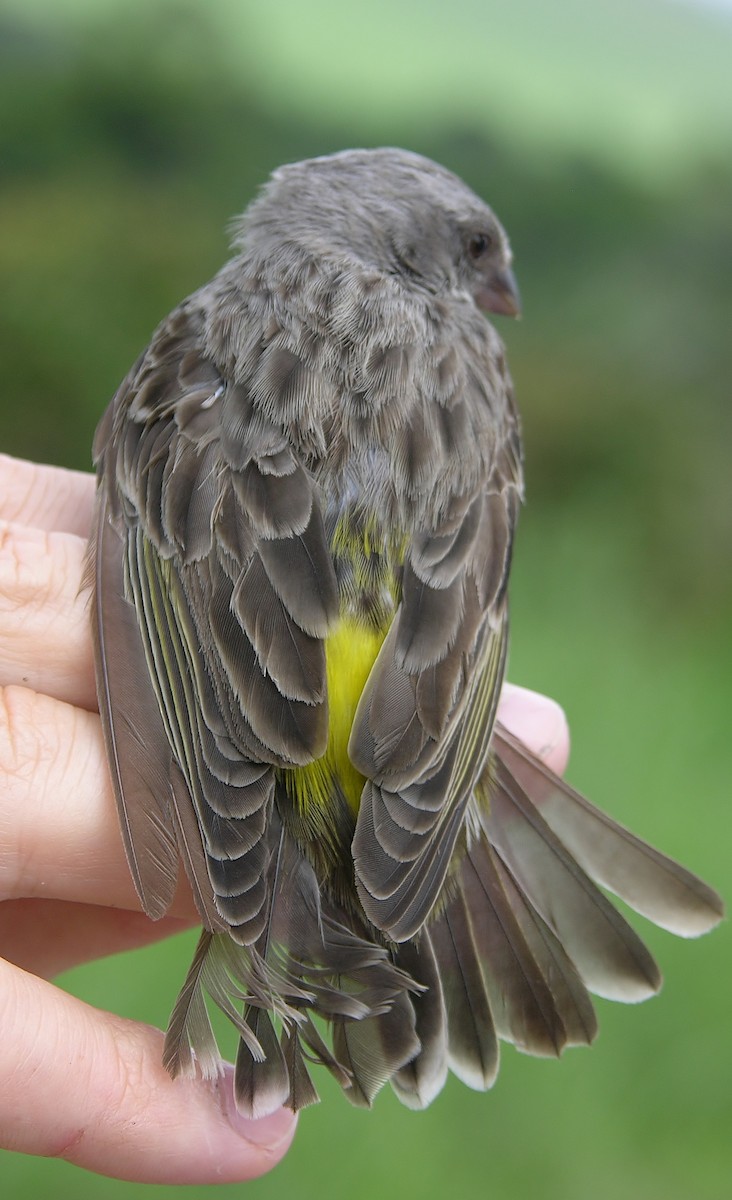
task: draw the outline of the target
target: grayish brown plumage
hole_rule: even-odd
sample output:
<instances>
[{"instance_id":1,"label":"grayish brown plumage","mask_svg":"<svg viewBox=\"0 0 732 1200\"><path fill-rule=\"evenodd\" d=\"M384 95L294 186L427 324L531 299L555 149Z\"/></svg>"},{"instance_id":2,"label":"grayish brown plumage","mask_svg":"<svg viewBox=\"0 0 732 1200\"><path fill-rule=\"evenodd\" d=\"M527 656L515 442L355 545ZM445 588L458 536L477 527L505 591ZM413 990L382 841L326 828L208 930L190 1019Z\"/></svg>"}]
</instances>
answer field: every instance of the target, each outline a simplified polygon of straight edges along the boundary
<instances>
[{"instance_id":1,"label":"grayish brown plumage","mask_svg":"<svg viewBox=\"0 0 732 1200\"><path fill-rule=\"evenodd\" d=\"M285 1102L297 1109L317 1098L304 1059L325 1063L355 1103L369 1103L385 1081L413 1108L430 1103L451 1068L472 1087L486 1088L496 1076L499 1037L537 1055L593 1040L596 1022L588 991L621 1000L641 1000L660 986L658 969L642 942L596 886L607 887L655 922L682 935L698 935L717 921L722 905L710 888L596 811L494 723L507 641L506 586L522 484L519 428L501 342L481 311L517 312L508 241L494 214L457 177L423 158L397 150L351 151L280 168L237 226L235 258L164 321L120 388L100 424L94 448L99 480L94 558L94 621L100 705L128 860L145 911L157 918L170 906L181 859L206 928L167 1031L166 1062L171 1072L216 1072L220 1064L203 997L207 992L241 1032L235 1084L241 1110L257 1116ZM311 1014L326 1018L332 1037L327 1045Z\"/></svg>"}]
</instances>

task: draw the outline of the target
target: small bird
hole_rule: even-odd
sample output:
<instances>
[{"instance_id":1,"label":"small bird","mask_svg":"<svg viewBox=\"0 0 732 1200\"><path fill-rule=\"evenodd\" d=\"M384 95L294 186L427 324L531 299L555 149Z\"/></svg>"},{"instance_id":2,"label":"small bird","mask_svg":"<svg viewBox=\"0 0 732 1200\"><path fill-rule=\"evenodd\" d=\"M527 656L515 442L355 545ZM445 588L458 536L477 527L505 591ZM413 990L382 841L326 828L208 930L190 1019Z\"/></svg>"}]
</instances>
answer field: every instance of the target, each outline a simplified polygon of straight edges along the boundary
<instances>
[{"instance_id":1,"label":"small bird","mask_svg":"<svg viewBox=\"0 0 732 1200\"><path fill-rule=\"evenodd\" d=\"M389 148L350 151L280 167L234 228L234 258L163 321L103 415L93 447L98 476L95 527L89 555L98 696L128 864L144 911L158 919L171 903L182 861L204 928L169 1024L163 1058L172 1076L222 1070L206 998L222 1009L239 1033L234 1092L241 1112L256 1118L284 1104L297 1111L317 1099L308 1064L327 1066L354 1104L368 1106L387 1081L406 1106L422 1109L439 1093L450 1069L473 1089L488 1089L497 1075L500 1039L538 1056L592 1041L597 1027L590 993L631 1003L660 988L659 968L640 939L599 888L610 890L651 921L682 936L700 935L719 921L723 905L712 889L590 805L495 721L508 638L507 581L523 484L520 428L502 344L484 312L514 316L520 310L507 236L493 212L455 174L416 154Z\"/></svg>"}]
</instances>

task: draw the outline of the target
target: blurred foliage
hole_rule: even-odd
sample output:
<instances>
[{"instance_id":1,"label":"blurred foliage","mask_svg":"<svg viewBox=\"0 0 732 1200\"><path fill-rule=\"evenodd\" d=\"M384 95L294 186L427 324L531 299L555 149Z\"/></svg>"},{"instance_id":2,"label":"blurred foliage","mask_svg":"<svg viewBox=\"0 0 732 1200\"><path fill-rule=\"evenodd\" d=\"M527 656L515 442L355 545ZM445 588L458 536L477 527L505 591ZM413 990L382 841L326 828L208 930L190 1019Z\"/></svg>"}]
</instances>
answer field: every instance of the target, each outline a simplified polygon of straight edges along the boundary
<instances>
[{"instance_id":1,"label":"blurred foliage","mask_svg":"<svg viewBox=\"0 0 732 1200\"><path fill-rule=\"evenodd\" d=\"M537 157L481 122L433 126L379 109L366 144L405 144L452 167L493 204L510 231L526 314L521 324L503 324L526 430L528 494L514 577L514 678L560 695L571 715L576 747L571 776L614 813L721 884L729 855L713 821L729 822L729 606L732 590L730 465L731 434L732 164L718 161L659 186L547 148ZM278 162L341 148L352 141L334 96L329 117L294 96L287 116L233 73L220 32L203 5L154 4L47 27L0 15L0 354L3 367L0 432L4 451L87 468L93 429L110 395L164 313L214 272L226 256L225 226ZM274 1176L246 1187L253 1197L317 1197L535 1195L547 1199L723 1200L729 1185L729 964L720 972L722 935L694 947L674 945L661 934L651 936L669 976L668 995L634 1013L603 1005L601 1042L589 1056L573 1052L560 1067L521 1059L510 1051L495 1094L477 1098L453 1083L430 1112L415 1117L384 1096L372 1116L350 1111L323 1080L324 1104L304 1116L297 1147ZM94 1003L162 1024L187 962L188 948L174 943L73 973L67 985ZM129 1186L5 1155L0 1172L13 1198L48 1188L77 1197L126 1195ZM164 1196L174 1190L135 1188L135 1195Z\"/></svg>"},{"instance_id":2,"label":"blurred foliage","mask_svg":"<svg viewBox=\"0 0 732 1200\"><path fill-rule=\"evenodd\" d=\"M94 420L163 313L214 272L225 256L224 227L278 162L342 147L345 137L334 113L330 128L309 122L306 109L277 117L226 68L221 41L203 8L153 5L122 24L110 17L51 36L6 21L0 42L0 253L0 352L4 363L3 442L9 450L85 466ZM732 509L726 461L732 426L730 404L729 300L732 295L732 173L720 166L654 193L582 161L547 157L533 162L506 143L465 128L436 133L393 119L388 129L374 128L372 141L402 142L447 163L490 200L510 230L528 319L507 333L526 425L530 500L542 503L601 490L613 502L664 594L664 606L705 597L714 606L728 598L732 577L729 558L709 551L729 538Z\"/></svg>"}]
</instances>

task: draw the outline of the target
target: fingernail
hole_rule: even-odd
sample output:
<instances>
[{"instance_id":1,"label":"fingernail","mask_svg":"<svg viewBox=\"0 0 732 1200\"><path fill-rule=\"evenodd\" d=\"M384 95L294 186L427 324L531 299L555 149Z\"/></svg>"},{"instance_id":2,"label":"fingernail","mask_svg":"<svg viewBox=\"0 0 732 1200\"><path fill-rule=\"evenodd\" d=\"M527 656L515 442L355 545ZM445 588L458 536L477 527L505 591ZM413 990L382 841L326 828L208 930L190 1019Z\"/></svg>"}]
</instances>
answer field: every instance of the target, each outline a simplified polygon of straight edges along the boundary
<instances>
[{"instance_id":1,"label":"fingernail","mask_svg":"<svg viewBox=\"0 0 732 1200\"><path fill-rule=\"evenodd\" d=\"M266 1116L255 1120L241 1114L236 1105L234 1091L234 1065L227 1063L217 1085L221 1104L230 1125L237 1135L257 1147L275 1149L293 1137L298 1118L290 1109L281 1108Z\"/></svg>"}]
</instances>

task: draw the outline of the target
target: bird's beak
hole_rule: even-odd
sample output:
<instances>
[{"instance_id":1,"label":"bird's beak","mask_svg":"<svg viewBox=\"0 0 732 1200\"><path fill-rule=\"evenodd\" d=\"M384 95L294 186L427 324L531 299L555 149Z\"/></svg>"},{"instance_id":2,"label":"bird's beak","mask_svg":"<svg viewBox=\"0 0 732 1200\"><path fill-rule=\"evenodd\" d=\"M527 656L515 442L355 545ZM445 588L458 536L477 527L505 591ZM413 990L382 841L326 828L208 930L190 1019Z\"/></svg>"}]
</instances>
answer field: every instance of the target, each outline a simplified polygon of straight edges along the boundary
<instances>
[{"instance_id":1,"label":"bird's beak","mask_svg":"<svg viewBox=\"0 0 732 1200\"><path fill-rule=\"evenodd\" d=\"M520 316L521 312L520 298L516 281L513 273L510 268L506 267L494 271L486 283L477 288L474 294L476 301L480 308L492 313L513 317Z\"/></svg>"}]
</instances>

